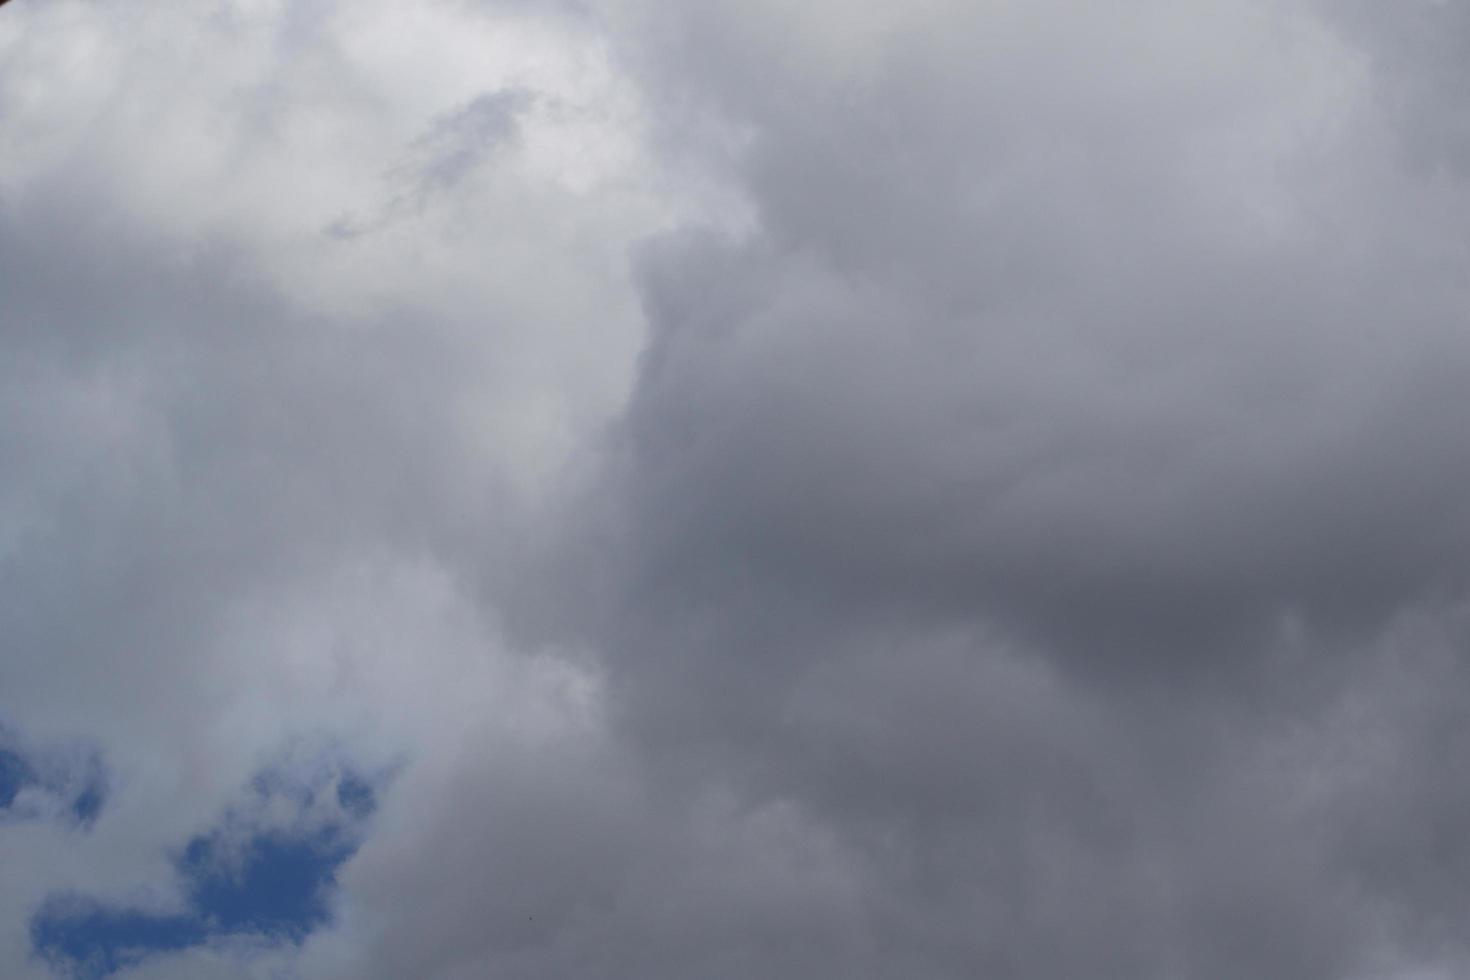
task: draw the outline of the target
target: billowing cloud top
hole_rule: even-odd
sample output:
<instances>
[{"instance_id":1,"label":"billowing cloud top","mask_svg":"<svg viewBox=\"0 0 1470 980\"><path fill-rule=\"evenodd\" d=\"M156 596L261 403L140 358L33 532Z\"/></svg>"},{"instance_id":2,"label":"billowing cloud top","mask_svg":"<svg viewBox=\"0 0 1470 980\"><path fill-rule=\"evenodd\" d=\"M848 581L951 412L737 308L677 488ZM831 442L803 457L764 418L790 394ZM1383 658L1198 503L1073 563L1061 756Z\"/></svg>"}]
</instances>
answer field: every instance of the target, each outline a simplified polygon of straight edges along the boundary
<instances>
[{"instance_id":1,"label":"billowing cloud top","mask_svg":"<svg viewBox=\"0 0 1470 980\"><path fill-rule=\"evenodd\" d=\"M1470 494L1470 8L1450 2L1333 0L923 0L901 3L219 0L139 4L25 0L0 15L0 975L19 978L863 978L1063 980L1424 980L1470 973L1462 916L1470 894Z\"/></svg>"}]
</instances>

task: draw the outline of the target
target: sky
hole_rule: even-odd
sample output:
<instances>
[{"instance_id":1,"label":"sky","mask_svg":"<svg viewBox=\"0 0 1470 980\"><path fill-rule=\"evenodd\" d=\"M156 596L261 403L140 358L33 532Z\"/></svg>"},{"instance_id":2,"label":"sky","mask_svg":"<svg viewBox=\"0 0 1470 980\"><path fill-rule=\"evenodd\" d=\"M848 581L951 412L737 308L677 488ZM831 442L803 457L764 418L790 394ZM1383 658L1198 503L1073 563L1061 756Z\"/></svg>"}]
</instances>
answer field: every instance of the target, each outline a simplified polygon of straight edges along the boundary
<instances>
[{"instance_id":1,"label":"sky","mask_svg":"<svg viewBox=\"0 0 1470 980\"><path fill-rule=\"evenodd\" d=\"M0 976L17 980L737 980L1240 980L1445 980L1470 974L1470 429L1470 7L1447 0L910 0L904 3L618 0L20 0L0 10Z\"/></svg>"}]
</instances>

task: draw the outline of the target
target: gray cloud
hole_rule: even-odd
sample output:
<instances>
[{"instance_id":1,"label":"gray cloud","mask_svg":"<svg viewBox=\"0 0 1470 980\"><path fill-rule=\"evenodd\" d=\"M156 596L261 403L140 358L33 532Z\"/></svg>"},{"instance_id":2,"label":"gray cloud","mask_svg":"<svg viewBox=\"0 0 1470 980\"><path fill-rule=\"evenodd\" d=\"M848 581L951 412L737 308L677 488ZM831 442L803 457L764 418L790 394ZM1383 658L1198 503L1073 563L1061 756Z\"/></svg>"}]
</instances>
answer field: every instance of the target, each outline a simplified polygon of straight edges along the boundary
<instances>
[{"instance_id":1,"label":"gray cloud","mask_svg":"<svg viewBox=\"0 0 1470 980\"><path fill-rule=\"evenodd\" d=\"M1245 13L1207 4L1181 18L1156 9L1151 32L1124 29L1067 4L1063 19L1006 7L970 13L942 6L845 49L836 27L804 37L799 14L702 7L655 69L697 86L753 133L738 168L762 221L758 237L737 243L695 234L666 238L645 255L642 279L651 335L622 439L626 532L616 565L622 584L594 632L610 643L623 729L681 785L735 784L747 799L799 801L865 860L892 848L903 856L872 869L861 926L938 976L1348 976L1391 969L1394 955L1453 956L1443 945L1415 943L1437 906L1415 868L1455 862L1428 830L1457 811L1426 772L1397 794L1392 818L1360 786L1383 776L1337 768L1363 750L1333 720L1350 700L1391 701L1383 668L1406 615L1438 617L1463 587L1467 518L1458 493L1468 466L1456 425L1466 369L1458 280L1463 193L1405 162L1419 134L1385 118L1372 43L1305 7ZM1403 706L1378 722L1388 756L1429 757L1416 714L1457 729L1456 709ZM1039 686L1012 691L990 673L1006 662L1030 666ZM1380 819L1404 835L1387 845Z\"/></svg>"},{"instance_id":2,"label":"gray cloud","mask_svg":"<svg viewBox=\"0 0 1470 980\"><path fill-rule=\"evenodd\" d=\"M397 189L373 219L363 223L346 216L336 219L326 230L334 238L349 239L378 229L400 217L422 213L431 201L451 191L490 159L495 150L516 136L516 116L527 109L533 100L526 91L510 90L479 95L464 106L439 118L412 145L409 160L393 168L388 177Z\"/></svg>"},{"instance_id":3,"label":"gray cloud","mask_svg":"<svg viewBox=\"0 0 1470 980\"><path fill-rule=\"evenodd\" d=\"M25 860L0 908L0 961L29 969L24 914L62 890L119 904L167 875L167 841L189 838L288 736L324 731L361 764L400 772L341 878L332 921L296 950L203 948L147 961L136 976L581 977L1405 978L1463 971L1463 664L1470 458L1457 424L1470 383L1464 316L1463 17L1450 5L1413 3L1391 18L1361 3L1136 3L1126 17L1075 2L679 6L622 0L539 13L519 4L336 7L212 20L216 50L270 51L271 98L216 115L262 69L243 62L170 99L155 142L77 123L62 98L47 103L84 152L21 140L0 175L5 487L0 489L1 716L23 729L99 738L117 768L116 798L72 861ZM0 857L63 851L64 829L0 827ZM371 222L371 236L319 232L387 195L416 220ZM163 123L174 116L236 139L223 162ZM117 77L151 85L141 63L116 53ZM160 198L152 173L173 168L177 193ZM26 133L26 103L0 101ZM83 85L79 104L114 105Z\"/></svg>"}]
</instances>

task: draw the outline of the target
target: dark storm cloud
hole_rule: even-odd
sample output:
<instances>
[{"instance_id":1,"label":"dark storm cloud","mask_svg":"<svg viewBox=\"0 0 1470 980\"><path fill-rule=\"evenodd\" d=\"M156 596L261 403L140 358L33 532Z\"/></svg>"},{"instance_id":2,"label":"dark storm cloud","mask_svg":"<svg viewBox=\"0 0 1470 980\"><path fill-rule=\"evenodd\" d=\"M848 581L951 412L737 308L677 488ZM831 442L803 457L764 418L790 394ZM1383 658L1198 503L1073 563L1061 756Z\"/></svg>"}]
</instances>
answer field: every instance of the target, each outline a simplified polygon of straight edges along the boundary
<instances>
[{"instance_id":1,"label":"dark storm cloud","mask_svg":"<svg viewBox=\"0 0 1470 980\"><path fill-rule=\"evenodd\" d=\"M745 241L687 231L653 244L640 264L650 336L614 468L622 496L613 595L591 631L606 642L615 716L657 774L688 793L722 785L753 809L784 800L837 840L863 897L840 913L875 944L858 957L874 976L1344 977L1395 970L1394 956L1454 959L1442 922L1462 888L1456 851L1430 828L1455 825L1462 807L1436 760L1464 723L1453 699L1393 698L1390 660L1418 678L1425 664L1401 659L1405 618L1449 616L1470 568L1469 459L1459 425L1470 384L1470 346L1463 337L1463 187L1405 163L1405 152L1459 112L1437 85L1363 68L1402 53L1303 6L1243 13L1208 3L1184 13L1146 4L1127 28L1071 5L939 6L852 40L829 14L710 5L673 17L644 70L677 101L695 91L746 131L749 148L731 164L750 192L761 230ZM826 936L815 975L847 975L852 948ZM1379 703L1372 748L1340 716L1359 702ZM1424 117L1402 128L1382 111L1400 82ZM789 969L754 932L746 952L766 976ZM1398 792L1370 789L1390 770Z\"/></svg>"},{"instance_id":2,"label":"dark storm cloud","mask_svg":"<svg viewBox=\"0 0 1470 980\"><path fill-rule=\"evenodd\" d=\"M779 106L747 108L759 122L748 170L767 236L738 248L676 240L653 253L645 289L654 335L631 419L636 507L648 500L648 537L673 581L735 556L822 590L872 588L886 598L992 614L1090 647L1148 648L1151 667L1179 662L1165 651L1302 607L1331 620L1382 613L1435 582L1453 583L1465 557L1466 513L1455 488L1470 465L1454 423L1468 353L1458 335L1458 271L1402 254L1409 231L1378 202L1393 194L1413 210L1433 208L1435 191L1374 169L1374 133L1346 132L1261 146L1249 166L1280 169L1272 189L1196 172L1214 128L1273 124L1246 70L1191 81L1197 91L1136 93L1106 55L1086 50L1074 85L1038 89L1070 31L1026 22L1037 63L1022 62L1010 100L987 89L985 16L959 25L951 61L921 65L903 49L871 71L881 82L783 94ZM1415 245L1425 251L1458 249L1457 215L1416 214ZM764 88L739 77L714 80L727 100ZM718 48L708 63L761 55ZM1319 185L1346 185L1319 203Z\"/></svg>"},{"instance_id":3,"label":"dark storm cloud","mask_svg":"<svg viewBox=\"0 0 1470 980\"><path fill-rule=\"evenodd\" d=\"M750 235L679 230L642 249L638 267L649 335L629 409L568 525L568 578L526 602L528 636L570 621L603 657L613 734L630 757L603 759L594 778L547 754L575 791L466 763L457 776L503 790L445 813L489 810L496 832L464 839L465 860L498 874L439 913L386 925L381 947L407 956L428 931L442 976L770 976L1348 978L1461 962L1450 926L1463 884L1452 832L1463 806L1446 775L1462 725L1454 624L1467 566L1466 453L1458 432L1470 352L1460 332L1463 191L1405 163L1412 132L1387 115L1374 43L1314 9L1143 5L1125 26L1069 4L858 13L818 5L798 12L728 4L627 19L662 138L676 143L691 112L716 113L735 133L722 165L747 190L758 228ZM504 903L524 882L559 883L576 866L579 898ZM357 873L438 883L455 876L365 856ZM573 852L549 846L556 812L576 814Z\"/></svg>"}]
</instances>

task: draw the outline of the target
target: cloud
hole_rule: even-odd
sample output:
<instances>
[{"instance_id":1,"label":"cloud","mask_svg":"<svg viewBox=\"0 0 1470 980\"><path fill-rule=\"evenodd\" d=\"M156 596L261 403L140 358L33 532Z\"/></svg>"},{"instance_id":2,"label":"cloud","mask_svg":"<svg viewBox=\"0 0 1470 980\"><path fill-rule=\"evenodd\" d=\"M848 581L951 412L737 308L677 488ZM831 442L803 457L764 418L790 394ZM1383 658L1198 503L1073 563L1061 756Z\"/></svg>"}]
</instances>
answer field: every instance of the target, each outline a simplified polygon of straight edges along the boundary
<instances>
[{"instance_id":1,"label":"cloud","mask_svg":"<svg viewBox=\"0 0 1470 980\"><path fill-rule=\"evenodd\" d=\"M359 224L344 215L327 227L327 234L336 238L350 239L374 230L405 214L421 214L433 198L452 190L485 162L497 147L515 137L517 115L528 108L533 99L523 90L509 90L479 95L464 106L437 120L424 134L414 141L412 159L393 169L392 176L402 189L384 205L377 218L366 224Z\"/></svg>"},{"instance_id":2,"label":"cloud","mask_svg":"<svg viewBox=\"0 0 1470 980\"><path fill-rule=\"evenodd\" d=\"M59 815L105 785L86 819L0 821L0 973L46 976L44 954L126 976L605 977L1397 978L1464 972L1461 748L1469 457L1458 427L1466 385L1462 18L1450 4L1237 3L924 2L862 11L834 3L314 3L238 0L124 16L93 3L8 4L0 28L0 540L0 712L31 745L96 744L107 777L45 781L37 752L0 744L0 803L48 793ZM299 847L372 813L350 846ZM296 779L239 792L286 755ZM390 785L331 774L396 772Z\"/></svg>"}]
</instances>

